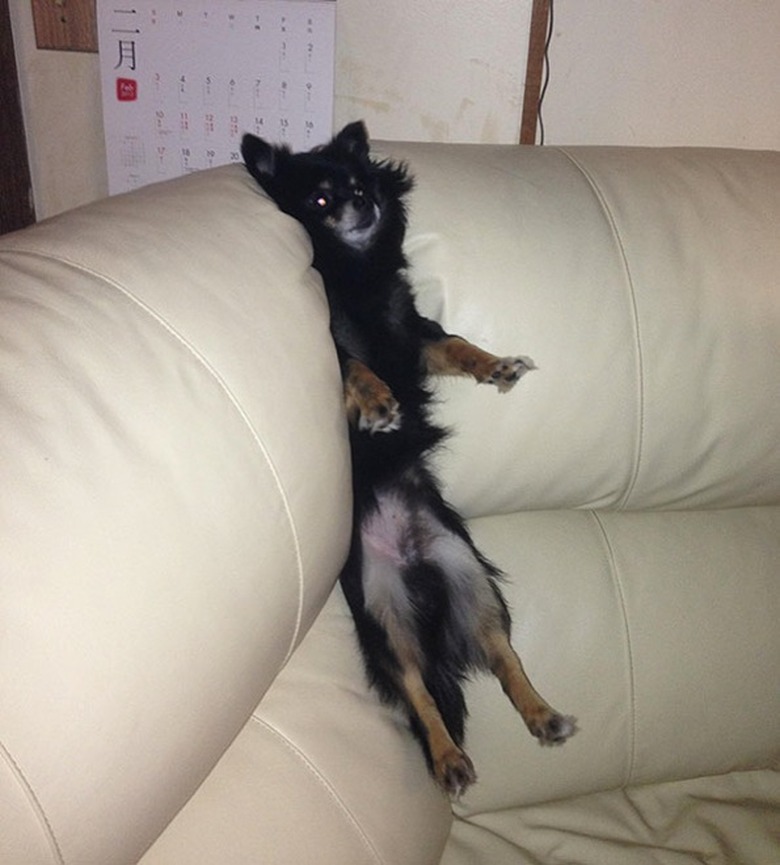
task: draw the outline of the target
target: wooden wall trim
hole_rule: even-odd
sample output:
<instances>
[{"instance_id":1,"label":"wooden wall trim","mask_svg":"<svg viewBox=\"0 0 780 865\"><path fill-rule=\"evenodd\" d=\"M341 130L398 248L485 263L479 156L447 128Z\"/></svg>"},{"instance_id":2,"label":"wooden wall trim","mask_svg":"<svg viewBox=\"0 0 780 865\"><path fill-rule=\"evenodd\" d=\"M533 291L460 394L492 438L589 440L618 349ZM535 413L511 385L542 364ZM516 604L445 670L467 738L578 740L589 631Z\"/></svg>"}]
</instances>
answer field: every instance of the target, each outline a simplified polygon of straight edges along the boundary
<instances>
[{"instance_id":1,"label":"wooden wall trim","mask_svg":"<svg viewBox=\"0 0 780 865\"><path fill-rule=\"evenodd\" d=\"M0 148L0 234L24 227L36 221L32 199L31 184L13 41L8 0L0 0L0 140L3 144Z\"/></svg>"},{"instance_id":2,"label":"wooden wall trim","mask_svg":"<svg viewBox=\"0 0 780 865\"><path fill-rule=\"evenodd\" d=\"M32 0L32 7L36 44L39 49L91 52L97 53L98 47L95 0L39 0Z\"/></svg>"},{"instance_id":3,"label":"wooden wall trim","mask_svg":"<svg viewBox=\"0 0 780 865\"><path fill-rule=\"evenodd\" d=\"M548 0L533 0L530 29L524 94L519 141L520 144L536 144L539 105L544 67L550 9Z\"/></svg>"}]
</instances>

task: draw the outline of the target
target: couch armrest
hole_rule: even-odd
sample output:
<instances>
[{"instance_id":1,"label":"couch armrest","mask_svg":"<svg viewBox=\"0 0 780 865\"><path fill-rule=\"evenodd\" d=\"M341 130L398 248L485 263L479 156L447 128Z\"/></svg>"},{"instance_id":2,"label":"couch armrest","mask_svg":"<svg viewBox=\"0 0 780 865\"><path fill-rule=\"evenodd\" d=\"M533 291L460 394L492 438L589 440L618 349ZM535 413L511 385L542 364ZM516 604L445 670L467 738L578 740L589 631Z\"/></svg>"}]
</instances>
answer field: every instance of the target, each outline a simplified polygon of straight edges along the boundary
<instances>
[{"instance_id":1,"label":"couch armrest","mask_svg":"<svg viewBox=\"0 0 780 865\"><path fill-rule=\"evenodd\" d=\"M349 470L337 364L329 336L327 310L303 232L259 194L241 167L232 166L112 198L3 239L0 248L2 374L0 420L2 629L0 727L0 860L7 863L64 861L105 865L136 860L200 784L247 719L311 623L333 585L349 537Z\"/></svg>"}]
</instances>

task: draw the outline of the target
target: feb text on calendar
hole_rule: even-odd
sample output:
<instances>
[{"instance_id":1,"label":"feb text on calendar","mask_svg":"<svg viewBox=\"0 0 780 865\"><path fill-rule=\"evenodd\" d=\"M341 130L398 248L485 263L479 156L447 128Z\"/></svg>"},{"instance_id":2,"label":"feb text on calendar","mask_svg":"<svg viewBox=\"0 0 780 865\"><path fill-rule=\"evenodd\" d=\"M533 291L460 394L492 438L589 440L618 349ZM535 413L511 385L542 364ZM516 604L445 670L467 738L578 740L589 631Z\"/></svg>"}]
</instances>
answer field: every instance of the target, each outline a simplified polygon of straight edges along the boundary
<instances>
[{"instance_id":1,"label":"feb text on calendar","mask_svg":"<svg viewBox=\"0 0 780 865\"><path fill-rule=\"evenodd\" d=\"M200 169L240 161L240 141L246 131L277 143L287 143L296 151L327 142L332 132L336 0L134 0L125 4L116 0L97 0L98 31L109 190L113 194Z\"/></svg>"}]
</instances>

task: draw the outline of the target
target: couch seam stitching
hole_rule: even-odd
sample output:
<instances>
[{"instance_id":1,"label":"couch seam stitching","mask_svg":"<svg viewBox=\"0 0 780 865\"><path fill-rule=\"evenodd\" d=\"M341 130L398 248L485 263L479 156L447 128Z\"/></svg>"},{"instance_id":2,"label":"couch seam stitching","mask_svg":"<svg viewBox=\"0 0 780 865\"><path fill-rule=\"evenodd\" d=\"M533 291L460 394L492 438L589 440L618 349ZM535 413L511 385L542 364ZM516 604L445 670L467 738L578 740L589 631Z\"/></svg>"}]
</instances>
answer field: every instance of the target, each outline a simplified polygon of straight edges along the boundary
<instances>
[{"instance_id":1,"label":"couch seam stitching","mask_svg":"<svg viewBox=\"0 0 780 865\"><path fill-rule=\"evenodd\" d=\"M65 865L65 860L52 825L41 802L20 766L2 741L0 741L0 753L25 792L39 823L42 827L52 849L55 858L59 865Z\"/></svg>"},{"instance_id":2,"label":"couch seam stitching","mask_svg":"<svg viewBox=\"0 0 780 865\"><path fill-rule=\"evenodd\" d=\"M253 712L251 720L266 730L281 742L303 765L307 770L322 787L353 828L363 844L375 861L384 865L385 861L352 812L343 800L336 792L332 785L317 767L295 743L275 726Z\"/></svg>"},{"instance_id":3,"label":"couch seam stitching","mask_svg":"<svg viewBox=\"0 0 780 865\"><path fill-rule=\"evenodd\" d=\"M299 536L286 491L274 462L243 406L214 366L176 328L154 309L114 279L88 266L64 257L47 254L37 250L11 246L7 251L60 263L87 274L115 289L160 326L194 358L214 381L238 414L262 455L270 471L281 497L293 540L298 581L298 601L294 631L281 666L287 663L293 652L299 636L303 617L304 593L303 564Z\"/></svg>"},{"instance_id":4,"label":"couch seam stitching","mask_svg":"<svg viewBox=\"0 0 780 865\"><path fill-rule=\"evenodd\" d=\"M627 286L634 334L638 397L636 442L633 466L623 493L617 505L618 510L626 508L637 483L644 454L645 422L645 384L643 350L641 332L635 287L625 247L614 216L603 193L597 184L593 176L575 156L565 148L556 148L572 164L587 182L600 206L609 226L618 251Z\"/></svg>"},{"instance_id":5,"label":"couch seam stitching","mask_svg":"<svg viewBox=\"0 0 780 865\"><path fill-rule=\"evenodd\" d=\"M602 517L596 512L591 509L590 513L598 528L606 552L609 569L613 584L616 589L620 606L624 634L629 676L629 697L630 717L629 732L630 740L628 765L623 785L627 787L632 781L635 772L636 758L637 723L636 674L630 623L626 598L617 563L615 552Z\"/></svg>"}]
</instances>

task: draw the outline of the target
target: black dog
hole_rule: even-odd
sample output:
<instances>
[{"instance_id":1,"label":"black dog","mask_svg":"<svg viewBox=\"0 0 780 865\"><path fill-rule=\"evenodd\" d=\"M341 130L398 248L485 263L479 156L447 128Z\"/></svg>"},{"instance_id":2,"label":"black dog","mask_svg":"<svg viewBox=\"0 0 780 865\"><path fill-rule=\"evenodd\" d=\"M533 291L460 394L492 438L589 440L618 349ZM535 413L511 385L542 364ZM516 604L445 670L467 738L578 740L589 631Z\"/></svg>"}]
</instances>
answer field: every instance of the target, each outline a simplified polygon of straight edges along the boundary
<instances>
[{"instance_id":1,"label":"black dog","mask_svg":"<svg viewBox=\"0 0 780 865\"><path fill-rule=\"evenodd\" d=\"M509 640L510 616L498 585L499 571L477 550L461 517L444 501L426 459L445 434L429 417L430 393L425 384L428 374L468 375L507 391L531 366L520 357L498 358L449 333L416 311L402 246L406 225L404 198L413 185L403 165L371 160L366 129L360 122L347 125L329 144L297 155L248 134L242 141L242 155L251 174L284 212L298 219L312 237L315 266L323 278L331 310L331 327L343 374L353 459L354 529L350 553L340 577L356 626L370 679L384 699L404 705L436 781L450 794L457 795L477 778L471 761L462 749L466 711L462 682L471 671L489 669L495 674L532 734L544 743L563 743L575 730L573 721L554 711L533 689Z\"/></svg>"}]
</instances>

